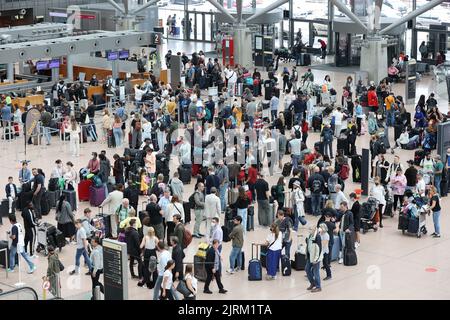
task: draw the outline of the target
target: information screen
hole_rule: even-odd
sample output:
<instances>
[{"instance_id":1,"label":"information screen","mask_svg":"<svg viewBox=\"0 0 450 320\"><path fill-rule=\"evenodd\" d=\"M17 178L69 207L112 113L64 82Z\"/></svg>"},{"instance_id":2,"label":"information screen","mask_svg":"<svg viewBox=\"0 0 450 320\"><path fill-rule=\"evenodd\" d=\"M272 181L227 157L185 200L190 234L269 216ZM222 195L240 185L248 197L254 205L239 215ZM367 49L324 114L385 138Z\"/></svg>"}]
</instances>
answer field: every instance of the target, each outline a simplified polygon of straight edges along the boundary
<instances>
[{"instance_id":1,"label":"information screen","mask_svg":"<svg viewBox=\"0 0 450 320\"><path fill-rule=\"evenodd\" d=\"M120 51L119 54L119 59L128 59L129 57L129 50L122 50L124 51Z\"/></svg>"},{"instance_id":2,"label":"information screen","mask_svg":"<svg viewBox=\"0 0 450 320\"><path fill-rule=\"evenodd\" d=\"M59 68L60 66L60 60L58 59L54 59L50 60L49 64L49 68Z\"/></svg>"},{"instance_id":3,"label":"information screen","mask_svg":"<svg viewBox=\"0 0 450 320\"><path fill-rule=\"evenodd\" d=\"M120 244L116 244L109 241L103 241L103 252L104 274L105 300L124 300L124 280L123 259L122 248Z\"/></svg>"},{"instance_id":4,"label":"information screen","mask_svg":"<svg viewBox=\"0 0 450 320\"><path fill-rule=\"evenodd\" d=\"M36 70L41 71L41 70L45 70L49 69L49 61L37 61L36 64Z\"/></svg>"},{"instance_id":5,"label":"information screen","mask_svg":"<svg viewBox=\"0 0 450 320\"><path fill-rule=\"evenodd\" d=\"M114 61L118 59L119 57L119 52L115 51L111 51L107 53L107 60L110 61Z\"/></svg>"}]
</instances>

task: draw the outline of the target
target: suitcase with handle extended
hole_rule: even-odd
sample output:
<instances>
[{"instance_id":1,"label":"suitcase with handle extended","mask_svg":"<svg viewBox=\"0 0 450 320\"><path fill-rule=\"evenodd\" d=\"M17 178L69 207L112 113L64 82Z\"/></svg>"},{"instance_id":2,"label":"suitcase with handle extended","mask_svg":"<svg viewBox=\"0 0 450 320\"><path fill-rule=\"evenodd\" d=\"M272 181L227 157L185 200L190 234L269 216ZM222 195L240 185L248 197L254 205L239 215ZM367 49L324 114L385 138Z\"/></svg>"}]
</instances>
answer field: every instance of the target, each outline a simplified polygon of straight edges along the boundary
<instances>
[{"instance_id":1,"label":"suitcase with handle extended","mask_svg":"<svg viewBox=\"0 0 450 320\"><path fill-rule=\"evenodd\" d=\"M8 244L8 241L4 240L0 240L0 250L4 249L8 249L5 251L1 251L0 254L0 265L4 267L5 268L10 267L6 265L8 260L9 263L9 256L10 252ZM18 254L16 254L15 260L15 264L18 265ZM5 254L6 252L6 256L5 258Z\"/></svg>"},{"instance_id":2,"label":"suitcase with handle extended","mask_svg":"<svg viewBox=\"0 0 450 320\"><path fill-rule=\"evenodd\" d=\"M189 204L190 203L185 201L184 203L183 201L183 207L185 216L185 220L184 223L190 223L191 219L191 209Z\"/></svg>"},{"instance_id":3,"label":"suitcase with handle extended","mask_svg":"<svg viewBox=\"0 0 450 320\"><path fill-rule=\"evenodd\" d=\"M261 281L262 279L262 265L261 261L256 258L258 255L258 244L252 243L252 258L249 262L248 271L248 280L251 281ZM254 250L254 249L256 246L256 256Z\"/></svg>"},{"instance_id":4,"label":"suitcase with handle extended","mask_svg":"<svg viewBox=\"0 0 450 320\"><path fill-rule=\"evenodd\" d=\"M73 211L77 210L77 207L76 194L75 190L64 190L61 192L65 195L66 199L70 204Z\"/></svg>"},{"instance_id":5,"label":"suitcase with handle extended","mask_svg":"<svg viewBox=\"0 0 450 320\"><path fill-rule=\"evenodd\" d=\"M207 277L205 265L206 259L202 257L195 255L194 258L194 274L195 278L199 281L205 282Z\"/></svg>"},{"instance_id":6,"label":"suitcase with handle extended","mask_svg":"<svg viewBox=\"0 0 450 320\"><path fill-rule=\"evenodd\" d=\"M90 179L84 179L86 180L81 180L79 184L78 185L78 197L79 201L89 201L89 189L92 184L92 180Z\"/></svg>"},{"instance_id":7,"label":"suitcase with handle extended","mask_svg":"<svg viewBox=\"0 0 450 320\"><path fill-rule=\"evenodd\" d=\"M340 237L336 235L334 235L334 240L331 252L330 261L335 261L339 259L339 255L341 248Z\"/></svg>"},{"instance_id":8,"label":"suitcase with handle extended","mask_svg":"<svg viewBox=\"0 0 450 320\"><path fill-rule=\"evenodd\" d=\"M50 208L56 208L58 202L60 197L61 193L58 189L57 191L47 191L48 195L49 202Z\"/></svg>"},{"instance_id":9,"label":"suitcase with handle extended","mask_svg":"<svg viewBox=\"0 0 450 320\"><path fill-rule=\"evenodd\" d=\"M285 163L282 170L282 175L285 177L287 177L291 175L292 169L293 166L291 162L287 162L289 163Z\"/></svg>"},{"instance_id":10,"label":"suitcase with handle extended","mask_svg":"<svg viewBox=\"0 0 450 320\"><path fill-rule=\"evenodd\" d=\"M105 199L106 198L105 189L103 186L99 188L93 187L95 186L90 186L89 189L89 201L91 205L96 207L100 206Z\"/></svg>"}]
</instances>

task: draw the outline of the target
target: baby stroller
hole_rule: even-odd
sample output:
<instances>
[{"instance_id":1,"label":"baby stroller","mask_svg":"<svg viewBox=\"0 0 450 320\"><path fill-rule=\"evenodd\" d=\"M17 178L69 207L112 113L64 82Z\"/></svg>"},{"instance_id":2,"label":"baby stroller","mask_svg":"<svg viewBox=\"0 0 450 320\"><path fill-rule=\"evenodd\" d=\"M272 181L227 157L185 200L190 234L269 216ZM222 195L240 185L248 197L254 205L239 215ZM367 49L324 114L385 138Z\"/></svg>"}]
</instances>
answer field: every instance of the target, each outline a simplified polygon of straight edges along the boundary
<instances>
[{"instance_id":1,"label":"baby stroller","mask_svg":"<svg viewBox=\"0 0 450 320\"><path fill-rule=\"evenodd\" d=\"M361 205L361 226L363 234L365 234L368 230L372 229L376 232L378 229L376 218L377 210L378 212L378 201L374 198L369 196L368 200Z\"/></svg>"}]
</instances>

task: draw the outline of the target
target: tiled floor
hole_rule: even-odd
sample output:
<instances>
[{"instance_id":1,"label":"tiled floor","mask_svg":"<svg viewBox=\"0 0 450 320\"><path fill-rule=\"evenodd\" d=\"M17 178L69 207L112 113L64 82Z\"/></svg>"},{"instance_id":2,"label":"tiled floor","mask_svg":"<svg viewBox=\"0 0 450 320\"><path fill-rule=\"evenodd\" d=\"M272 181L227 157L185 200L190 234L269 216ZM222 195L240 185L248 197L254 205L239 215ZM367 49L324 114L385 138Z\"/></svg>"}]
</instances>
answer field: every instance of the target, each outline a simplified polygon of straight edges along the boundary
<instances>
[{"instance_id":1,"label":"tiled floor","mask_svg":"<svg viewBox=\"0 0 450 320\"><path fill-rule=\"evenodd\" d=\"M223 274L223 283L229 291L226 295L218 295L216 285L212 284L213 295L198 294L198 299L299 299L450 299L450 265L449 241L450 225L449 211L446 207L450 202L446 197L442 203L442 238L434 239L429 236L423 236L420 240L413 236L402 235L397 229L397 217L384 219L385 227L377 232L371 231L362 236L361 245L358 249L358 266L348 267L332 263L333 279L324 283L322 293L311 294L305 289L308 285L304 272L293 271L291 277L280 277L274 281L247 282L247 270L233 275ZM83 144L81 148L81 156L75 159L71 158L68 146L54 139L51 146L28 147L27 158L31 160L31 167L39 167L49 174L55 159L60 158L64 162L71 160L77 168L87 165L91 152L106 149L106 145L99 142ZM69 276L68 272L72 269L75 254L74 245L64 247L60 256L66 268L62 276L62 296L66 299L89 299L91 283L88 276ZM13 175L17 181L19 161L24 159L24 147L22 139L11 142L1 141L0 168L2 183L6 183L6 176ZM34 287L42 297L41 278L46 272L47 263L45 257L40 254L36 261L38 268L34 275L22 274L22 280L29 286ZM245 255L247 263L251 256L251 242L263 242L268 232L267 228L257 227L254 232L249 232L245 240ZM151 299L152 293L149 289L137 288L135 280L129 280L129 299ZM4 290L18 282L18 272L9 274L7 279L3 269L0 272L0 287ZM426 77L418 83L417 93L429 95L433 87L430 77ZM329 72L336 88L342 87L348 74ZM195 239L186 252L186 262L192 261L199 240ZM228 266L228 260L231 244L227 243L223 245L224 268ZM366 135L359 138L357 144L359 154L362 147L368 147L369 137ZM0 239L5 239L10 223L3 219L4 226L0 226ZM399 151L402 163L412 158L413 151ZM440 110L445 113L449 110L445 96L439 99ZM308 144L311 148L318 139L318 133L309 133ZM398 94L404 94L404 84L396 84L393 90ZM315 77L319 82L328 72L314 70ZM348 180L345 189L347 193L359 187ZM82 210L89 205L84 202L78 207L77 216L81 216ZM54 223L54 209L44 220ZM186 195L192 194L193 184L186 185ZM107 154L110 159L115 152L120 153L124 150L108 150ZM269 183L274 184L279 176L269 177ZM433 231L432 221L428 218L427 225L429 230ZM171 161L171 173L177 166L176 161ZM308 217L308 223L312 226L316 218ZM435 268L437 272L428 272L426 268ZM393 155L387 154L387 160L392 161ZM391 144L393 140L393 132L390 132ZM408 110L412 111L413 105L408 105ZM304 236L308 231L303 229L301 232ZM200 292L204 286L200 282ZM300 73L306 71L302 66Z\"/></svg>"}]
</instances>

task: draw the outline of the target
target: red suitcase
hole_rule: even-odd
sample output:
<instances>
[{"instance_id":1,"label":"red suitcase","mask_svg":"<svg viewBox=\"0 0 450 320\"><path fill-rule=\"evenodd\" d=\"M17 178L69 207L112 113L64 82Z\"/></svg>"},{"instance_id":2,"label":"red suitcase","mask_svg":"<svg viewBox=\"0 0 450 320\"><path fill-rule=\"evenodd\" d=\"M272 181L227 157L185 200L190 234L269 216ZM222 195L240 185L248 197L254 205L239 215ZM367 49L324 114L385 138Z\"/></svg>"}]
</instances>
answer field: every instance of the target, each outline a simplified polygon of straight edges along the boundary
<instances>
[{"instance_id":1,"label":"red suitcase","mask_svg":"<svg viewBox=\"0 0 450 320\"><path fill-rule=\"evenodd\" d=\"M87 180L81 180L79 184L78 185L78 193L79 201L89 201L89 189L92 184L92 180L85 179Z\"/></svg>"},{"instance_id":2,"label":"red suitcase","mask_svg":"<svg viewBox=\"0 0 450 320\"><path fill-rule=\"evenodd\" d=\"M199 164L193 164L192 167L192 176L195 177L200 173L201 167Z\"/></svg>"}]
</instances>

